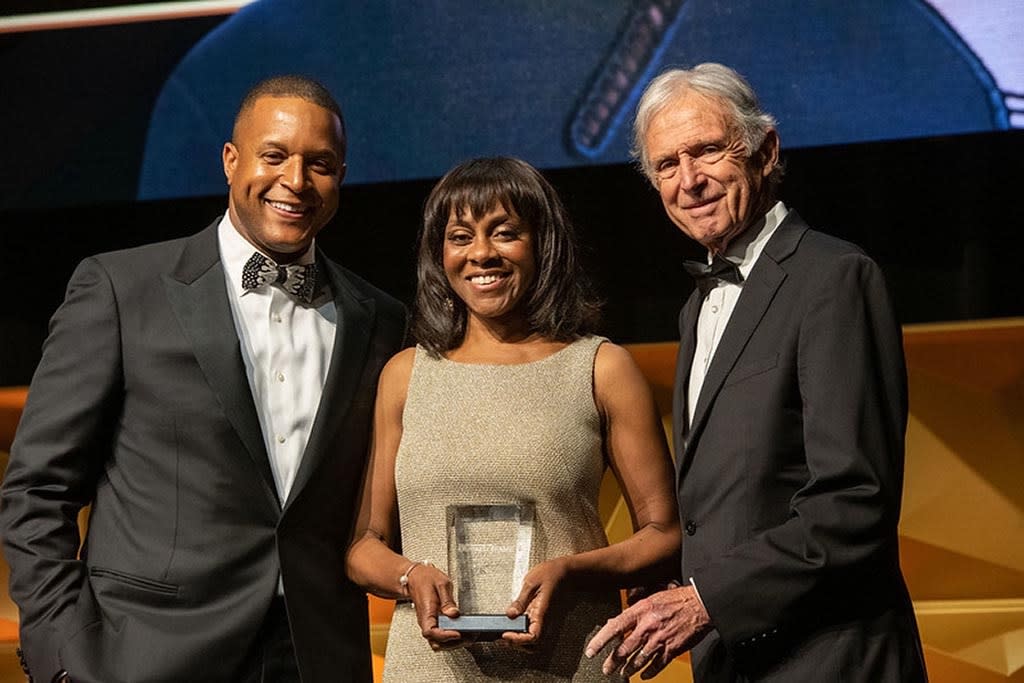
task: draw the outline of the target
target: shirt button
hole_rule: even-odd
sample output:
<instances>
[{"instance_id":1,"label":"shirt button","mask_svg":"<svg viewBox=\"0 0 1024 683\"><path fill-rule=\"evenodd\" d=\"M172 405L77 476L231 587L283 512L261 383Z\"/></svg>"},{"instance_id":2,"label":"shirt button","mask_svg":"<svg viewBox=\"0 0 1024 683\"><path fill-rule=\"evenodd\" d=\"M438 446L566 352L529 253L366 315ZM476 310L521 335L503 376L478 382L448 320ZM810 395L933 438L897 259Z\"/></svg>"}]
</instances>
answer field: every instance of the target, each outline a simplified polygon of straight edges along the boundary
<instances>
[{"instance_id":1,"label":"shirt button","mask_svg":"<svg viewBox=\"0 0 1024 683\"><path fill-rule=\"evenodd\" d=\"M688 520L685 524L685 530L686 534L692 536L696 533L697 527L696 523L692 520Z\"/></svg>"},{"instance_id":2,"label":"shirt button","mask_svg":"<svg viewBox=\"0 0 1024 683\"><path fill-rule=\"evenodd\" d=\"M717 305L713 305L711 308L712 313L718 313L719 309L719 308Z\"/></svg>"},{"instance_id":3,"label":"shirt button","mask_svg":"<svg viewBox=\"0 0 1024 683\"><path fill-rule=\"evenodd\" d=\"M286 440L285 436L281 435L276 435L276 440L279 444L283 444Z\"/></svg>"},{"instance_id":4,"label":"shirt button","mask_svg":"<svg viewBox=\"0 0 1024 683\"><path fill-rule=\"evenodd\" d=\"M280 382L284 382L285 378L284 374L279 372L276 377L276 379Z\"/></svg>"},{"instance_id":5,"label":"shirt button","mask_svg":"<svg viewBox=\"0 0 1024 683\"><path fill-rule=\"evenodd\" d=\"M272 320L276 323L281 323L282 319L280 315L278 314L274 314Z\"/></svg>"}]
</instances>

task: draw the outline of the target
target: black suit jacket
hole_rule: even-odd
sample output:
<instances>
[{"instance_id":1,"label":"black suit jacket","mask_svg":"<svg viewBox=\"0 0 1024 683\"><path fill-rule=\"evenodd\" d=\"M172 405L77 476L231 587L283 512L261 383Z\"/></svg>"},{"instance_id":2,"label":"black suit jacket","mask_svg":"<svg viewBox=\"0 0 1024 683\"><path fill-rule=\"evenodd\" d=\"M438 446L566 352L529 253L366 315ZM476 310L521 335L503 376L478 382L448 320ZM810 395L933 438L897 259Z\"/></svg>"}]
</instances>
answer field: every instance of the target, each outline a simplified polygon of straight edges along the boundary
<instances>
[{"instance_id":1,"label":"black suit jacket","mask_svg":"<svg viewBox=\"0 0 1024 683\"><path fill-rule=\"evenodd\" d=\"M680 515L684 531L682 577L693 578L716 630L692 652L696 681L772 680L779 681L911 681L923 678L923 663L913 612L899 566L897 536L902 486L907 400L902 340L879 268L855 246L814 231L792 210L766 245L747 280L711 362L688 429L686 395L701 298L696 291L681 311L674 413Z\"/></svg>"},{"instance_id":2,"label":"black suit jacket","mask_svg":"<svg viewBox=\"0 0 1024 683\"><path fill-rule=\"evenodd\" d=\"M71 279L65 301L55 315L14 444L2 491L2 540L11 571L11 594L21 610L21 643L35 680L46 681L62 667L78 682L230 681L249 651L281 576L299 668L304 681L371 680L365 594L346 579L343 561L365 459L378 371L403 342L406 312L400 303L321 255L339 314L335 344L319 410L288 500L278 500L227 297L215 223L193 237L93 257L81 262ZM90 526L79 560L76 512L91 502Z\"/></svg>"}]
</instances>

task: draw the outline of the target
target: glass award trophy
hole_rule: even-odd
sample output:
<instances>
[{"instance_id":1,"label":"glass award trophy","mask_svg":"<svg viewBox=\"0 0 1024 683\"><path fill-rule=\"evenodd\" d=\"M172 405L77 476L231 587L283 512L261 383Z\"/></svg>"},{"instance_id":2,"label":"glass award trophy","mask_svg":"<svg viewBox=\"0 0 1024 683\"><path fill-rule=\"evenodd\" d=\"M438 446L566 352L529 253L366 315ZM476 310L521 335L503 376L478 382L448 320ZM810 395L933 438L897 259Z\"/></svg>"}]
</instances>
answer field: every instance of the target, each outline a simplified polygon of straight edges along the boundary
<instances>
[{"instance_id":1,"label":"glass award trophy","mask_svg":"<svg viewBox=\"0 0 1024 683\"><path fill-rule=\"evenodd\" d=\"M446 508L448 543L448 570L453 583L460 616L455 618L439 615L439 628L475 634L498 634L509 631L526 632L529 623L525 615L510 620L505 613L508 605L520 592L523 579L529 568L534 528L534 509L532 504L484 504L480 505L451 505Z\"/></svg>"}]
</instances>

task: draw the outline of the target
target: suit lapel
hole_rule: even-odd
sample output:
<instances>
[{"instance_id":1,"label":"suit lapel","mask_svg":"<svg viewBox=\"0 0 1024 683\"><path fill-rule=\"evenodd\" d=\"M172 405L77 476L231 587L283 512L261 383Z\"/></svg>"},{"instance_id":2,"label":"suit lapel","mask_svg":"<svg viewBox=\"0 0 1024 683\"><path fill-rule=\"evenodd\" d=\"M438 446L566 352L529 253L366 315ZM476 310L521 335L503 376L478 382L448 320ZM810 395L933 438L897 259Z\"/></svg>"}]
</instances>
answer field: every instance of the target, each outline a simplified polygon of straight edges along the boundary
<instances>
[{"instance_id":1,"label":"suit lapel","mask_svg":"<svg viewBox=\"0 0 1024 683\"><path fill-rule=\"evenodd\" d=\"M687 403L689 376L696 345L696 324L702 300L699 291L695 289L681 310L679 318L680 344L677 358L673 400L674 427L673 432L673 444L677 465L681 463L688 435L688 407Z\"/></svg>"},{"instance_id":2,"label":"suit lapel","mask_svg":"<svg viewBox=\"0 0 1024 683\"><path fill-rule=\"evenodd\" d=\"M779 288L787 276L781 264L795 249L801 237L808 227L794 210L790 212L766 245L744 284L735 308L714 354L698 398L693 421L687 434L683 456L680 463L681 471L693 455L693 451L714 401L741 354L766 313ZM695 328L695 317L692 323Z\"/></svg>"},{"instance_id":3,"label":"suit lapel","mask_svg":"<svg viewBox=\"0 0 1024 683\"><path fill-rule=\"evenodd\" d=\"M172 308L185 335L191 343L195 357L209 384L261 477L268 497L276 502L277 497L260 425L253 400L227 294L224 273L221 267L217 239L217 222L187 241L179 261L171 275L165 277L165 289Z\"/></svg>"},{"instance_id":4,"label":"suit lapel","mask_svg":"<svg viewBox=\"0 0 1024 683\"><path fill-rule=\"evenodd\" d=\"M339 267L318 253L318 261L326 265L337 311L337 325L331 360L311 433L285 507L294 500L329 453L341 450L335 428L341 423L360 384L375 315L374 300L361 297L350 285Z\"/></svg>"}]
</instances>

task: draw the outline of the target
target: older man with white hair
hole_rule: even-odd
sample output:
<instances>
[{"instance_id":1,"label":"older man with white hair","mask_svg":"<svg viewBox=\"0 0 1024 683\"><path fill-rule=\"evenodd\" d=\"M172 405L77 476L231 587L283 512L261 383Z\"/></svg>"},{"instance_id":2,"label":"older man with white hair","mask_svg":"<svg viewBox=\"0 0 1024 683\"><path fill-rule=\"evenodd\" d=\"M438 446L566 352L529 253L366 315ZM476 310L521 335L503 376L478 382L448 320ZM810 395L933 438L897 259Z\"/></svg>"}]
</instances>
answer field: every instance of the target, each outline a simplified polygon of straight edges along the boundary
<instances>
[{"instance_id":1,"label":"older man with white hair","mask_svg":"<svg viewBox=\"0 0 1024 683\"><path fill-rule=\"evenodd\" d=\"M750 85L731 68L703 63L689 70L669 70L652 81L639 103L634 130L636 155L674 224L707 249L707 262L685 264L698 286L682 309L673 417L680 519L683 529L681 585L650 595L607 623L587 647L591 656L618 634L625 637L605 662L604 670L652 675L689 649L696 682L924 681L926 673L915 617L899 564L897 524L900 512L907 413L906 375L901 336L879 267L856 246L810 229L800 216L777 199L780 142L774 119L762 110Z\"/></svg>"}]
</instances>

